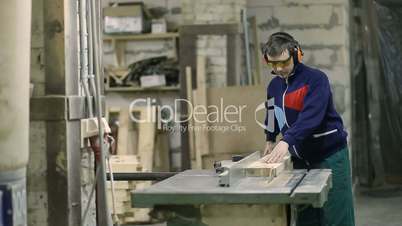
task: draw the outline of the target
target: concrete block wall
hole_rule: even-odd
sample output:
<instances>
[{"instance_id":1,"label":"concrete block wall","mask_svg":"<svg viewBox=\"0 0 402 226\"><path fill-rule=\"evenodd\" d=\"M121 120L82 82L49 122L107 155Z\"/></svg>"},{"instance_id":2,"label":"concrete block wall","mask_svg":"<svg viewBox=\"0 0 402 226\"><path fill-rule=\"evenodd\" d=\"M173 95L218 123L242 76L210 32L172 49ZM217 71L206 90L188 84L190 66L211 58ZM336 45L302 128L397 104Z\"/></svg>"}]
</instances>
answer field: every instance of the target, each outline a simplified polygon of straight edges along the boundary
<instances>
[{"instance_id":1,"label":"concrete block wall","mask_svg":"<svg viewBox=\"0 0 402 226\"><path fill-rule=\"evenodd\" d=\"M227 47L226 49L227 43L227 36L225 35L220 36L216 35L203 35L198 37L197 42L197 56L206 56L206 73L207 82L208 86L213 87L222 87L227 85Z\"/></svg>"},{"instance_id":2,"label":"concrete block wall","mask_svg":"<svg viewBox=\"0 0 402 226\"><path fill-rule=\"evenodd\" d=\"M256 16L257 22L257 27L261 44L264 44L272 33L279 31L284 31L289 33L295 37L300 43L305 54L303 60L305 64L318 68L325 72L329 77L336 107L343 119L347 130L351 135L351 85L349 55L349 37L348 33L349 25L349 0L273 0L269 1L263 0L247 0L247 6L248 16ZM265 65L262 69L263 75L267 83L272 77L268 68Z\"/></svg>"},{"instance_id":3,"label":"concrete block wall","mask_svg":"<svg viewBox=\"0 0 402 226\"><path fill-rule=\"evenodd\" d=\"M182 14L183 24L215 24L236 23L240 24L241 20L241 9L245 8L246 4L246 0L202 0L198 1L190 0L182 0ZM206 56L207 66L206 65L207 82L210 87L221 87L227 85L227 36L209 35L202 35L198 37L197 44L197 55Z\"/></svg>"}]
</instances>

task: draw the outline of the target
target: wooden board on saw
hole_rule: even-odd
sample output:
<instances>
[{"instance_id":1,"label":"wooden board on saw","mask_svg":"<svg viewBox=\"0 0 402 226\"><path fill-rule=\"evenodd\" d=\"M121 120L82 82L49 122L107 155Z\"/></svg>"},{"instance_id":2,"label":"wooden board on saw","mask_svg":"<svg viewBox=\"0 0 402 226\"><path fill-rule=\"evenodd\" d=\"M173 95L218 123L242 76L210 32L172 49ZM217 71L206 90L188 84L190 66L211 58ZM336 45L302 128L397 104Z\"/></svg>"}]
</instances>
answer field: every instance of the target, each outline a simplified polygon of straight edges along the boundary
<instances>
[{"instance_id":1,"label":"wooden board on saw","mask_svg":"<svg viewBox=\"0 0 402 226\"><path fill-rule=\"evenodd\" d=\"M214 105L217 106L220 112L226 108L228 112L235 112L235 108L229 106L235 106L239 114L227 115L227 117L220 115L216 116L220 118L214 122L209 122L209 127L221 128L221 130L211 130L209 133L209 150L210 154L223 153L237 153L252 152L264 149L266 140L263 126L266 112L264 103L266 100L266 87L260 85L256 86L207 88L207 100L208 106ZM223 131L223 127L228 130Z\"/></svg>"},{"instance_id":2,"label":"wooden board on saw","mask_svg":"<svg viewBox=\"0 0 402 226\"><path fill-rule=\"evenodd\" d=\"M247 166L246 167L246 172L247 176L255 176L260 177L258 176L266 177L272 179L277 176L285 170L289 170L292 169L292 165L291 161L290 156L286 156L281 163L269 163L263 162L259 160L252 163Z\"/></svg>"}]
</instances>

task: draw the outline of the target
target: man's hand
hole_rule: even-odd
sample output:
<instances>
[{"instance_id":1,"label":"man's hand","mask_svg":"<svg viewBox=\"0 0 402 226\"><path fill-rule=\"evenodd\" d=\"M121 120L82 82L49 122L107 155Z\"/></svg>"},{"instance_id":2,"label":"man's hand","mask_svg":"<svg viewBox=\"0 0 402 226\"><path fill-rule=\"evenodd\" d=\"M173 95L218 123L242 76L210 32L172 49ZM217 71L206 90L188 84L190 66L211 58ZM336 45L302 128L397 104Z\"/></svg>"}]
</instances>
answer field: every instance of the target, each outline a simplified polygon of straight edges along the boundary
<instances>
[{"instance_id":1,"label":"man's hand","mask_svg":"<svg viewBox=\"0 0 402 226\"><path fill-rule=\"evenodd\" d=\"M288 152L289 145L285 142L284 141L280 141L274 148L270 154L263 158L263 161L267 163L275 163L280 162L282 161L284 157Z\"/></svg>"},{"instance_id":2,"label":"man's hand","mask_svg":"<svg viewBox=\"0 0 402 226\"><path fill-rule=\"evenodd\" d=\"M267 141L266 144L265 150L264 151L263 156L265 156L271 153L275 145L275 143L271 141Z\"/></svg>"}]
</instances>

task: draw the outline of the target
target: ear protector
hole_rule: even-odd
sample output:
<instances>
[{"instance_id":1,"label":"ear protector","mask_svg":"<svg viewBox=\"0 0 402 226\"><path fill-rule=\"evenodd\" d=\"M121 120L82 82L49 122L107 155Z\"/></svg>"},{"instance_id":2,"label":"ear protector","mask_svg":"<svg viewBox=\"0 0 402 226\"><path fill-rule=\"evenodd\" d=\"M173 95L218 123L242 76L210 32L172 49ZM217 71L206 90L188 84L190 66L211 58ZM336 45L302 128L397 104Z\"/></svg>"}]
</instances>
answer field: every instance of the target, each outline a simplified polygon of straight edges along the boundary
<instances>
[{"instance_id":1,"label":"ear protector","mask_svg":"<svg viewBox=\"0 0 402 226\"><path fill-rule=\"evenodd\" d=\"M287 41L293 45L288 49L290 55L293 57L295 64L303 62L302 61L302 59L304 54L300 46L300 45L292 36L285 32L276 32L270 36L270 40L275 37L276 38L277 37L286 41ZM263 56L266 63L270 63L269 62L267 54L267 50L265 46L263 49Z\"/></svg>"}]
</instances>

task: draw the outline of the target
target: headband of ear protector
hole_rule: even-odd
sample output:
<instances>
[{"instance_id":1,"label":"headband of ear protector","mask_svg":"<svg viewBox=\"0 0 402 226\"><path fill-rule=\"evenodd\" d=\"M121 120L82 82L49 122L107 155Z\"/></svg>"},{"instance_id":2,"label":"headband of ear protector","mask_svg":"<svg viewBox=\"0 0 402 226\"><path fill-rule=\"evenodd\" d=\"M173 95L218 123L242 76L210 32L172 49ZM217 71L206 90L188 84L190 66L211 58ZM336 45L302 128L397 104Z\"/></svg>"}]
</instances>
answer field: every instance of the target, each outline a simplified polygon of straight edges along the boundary
<instances>
[{"instance_id":1,"label":"headband of ear protector","mask_svg":"<svg viewBox=\"0 0 402 226\"><path fill-rule=\"evenodd\" d=\"M271 40L273 37L277 37L287 41L291 43L292 45L292 47L288 49L289 52L293 57L295 64L303 62L302 61L302 59L304 54L299 44L292 36L285 32L277 32L273 34L272 34L270 38ZM267 50L263 51L263 54L265 62L267 63L269 62L267 54Z\"/></svg>"}]
</instances>

